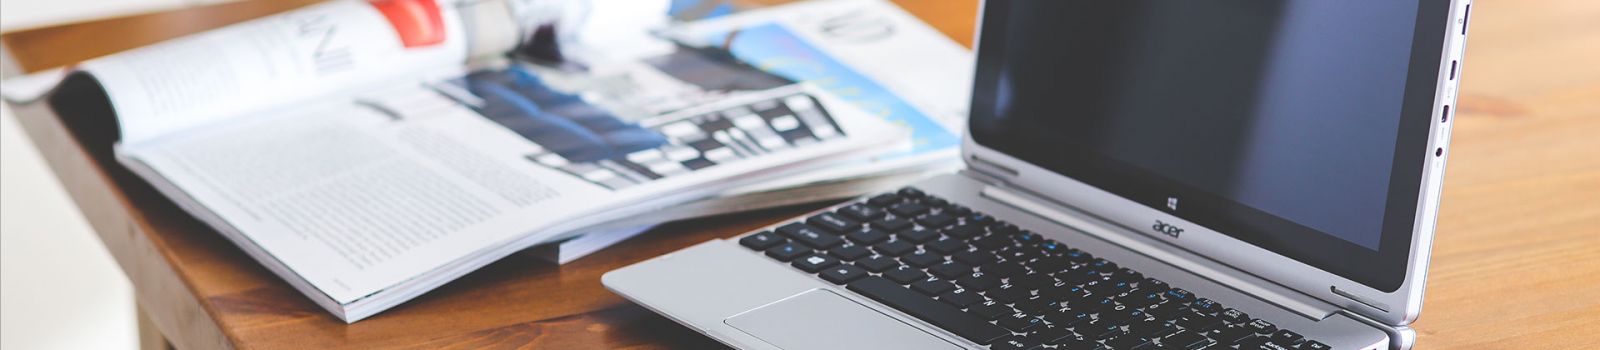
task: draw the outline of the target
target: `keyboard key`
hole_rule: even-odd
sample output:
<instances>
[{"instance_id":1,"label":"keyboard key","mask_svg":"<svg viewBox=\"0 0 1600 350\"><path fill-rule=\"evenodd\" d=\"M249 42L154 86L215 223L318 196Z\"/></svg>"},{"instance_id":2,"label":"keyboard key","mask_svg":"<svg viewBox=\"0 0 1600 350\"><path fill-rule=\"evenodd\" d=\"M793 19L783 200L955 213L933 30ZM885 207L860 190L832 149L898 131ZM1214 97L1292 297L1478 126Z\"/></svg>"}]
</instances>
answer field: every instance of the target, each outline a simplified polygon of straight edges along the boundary
<instances>
[{"instance_id":1,"label":"keyboard key","mask_svg":"<svg viewBox=\"0 0 1600 350\"><path fill-rule=\"evenodd\" d=\"M1146 316L1142 310L1129 308L1125 305L1117 305L1108 310L1102 310L1097 318L1120 324L1127 324L1133 321L1144 319Z\"/></svg>"},{"instance_id":2,"label":"keyboard key","mask_svg":"<svg viewBox=\"0 0 1600 350\"><path fill-rule=\"evenodd\" d=\"M926 195L925 193L915 188L907 187L908 188L903 188L897 191L898 195L904 198L913 199L919 199L925 197Z\"/></svg>"},{"instance_id":3,"label":"keyboard key","mask_svg":"<svg viewBox=\"0 0 1600 350\"><path fill-rule=\"evenodd\" d=\"M1154 278L1147 278L1140 283L1140 290L1151 291L1159 293L1163 293L1170 289L1166 283Z\"/></svg>"},{"instance_id":4,"label":"keyboard key","mask_svg":"<svg viewBox=\"0 0 1600 350\"><path fill-rule=\"evenodd\" d=\"M874 247L875 250L882 254L890 256L900 256L914 251L917 248L913 244L903 241L896 240L877 244Z\"/></svg>"},{"instance_id":5,"label":"keyboard key","mask_svg":"<svg viewBox=\"0 0 1600 350\"><path fill-rule=\"evenodd\" d=\"M1075 328L1077 332L1091 338L1098 339L1105 339L1123 334L1120 325L1099 320L1095 320L1083 324Z\"/></svg>"},{"instance_id":6,"label":"keyboard key","mask_svg":"<svg viewBox=\"0 0 1600 350\"><path fill-rule=\"evenodd\" d=\"M979 269L983 272L1000 277L1008 277L1026 272L1027 270L1021 265L1017 263L1002 261L983 266Z\"/></svg>"},{"instance_id":7,"label":"keyboard key","mask_svg":"<svg viewBox=\"0 0 1600 350\"><path fill-rule=\"evenodd\" d=\"M1070 261L1060 257L1047 257L1031 261L1027 265L1033 270L1040 273L1056 273L1065 270L1071 266Z\"/></svg>"},{"instance_id":8,"label":"keyboard key","mask_svg":"<svg viewBox=\"0 0 1600 350\"><path fill-rule=\"evenodd\" d=\"M1203 335L1189 330L1180 330L1164 336L1161 340L1162 344L1182 349L1198 349L1202 347L1210 345L1213 341L1207 338Z\"/></svg>"},{"instance_id":9,"label":"keyboard key","mask_svg":"<svg viewBox=\"0 0 1600 350\"><path fill-rule=\"evenodd\" d=\"M815 273L838 264L838 260L829 256L821 254L813 254L796 260L791 264L795 267L809 273Z\"/></svg>"},{"instance_id":10,"label":"keyboard key","mask_svg":"<svg viewBox=\"0 0 1600 350\"><path fill-rule=\"evenodd\" d=\"M866 270L850 265L841 265L829 268L821 273L821 278L830 282L837 284L845 284L860 278L867 276Z\"/></svg>"},{"instance_id":11,"label":"keyboard key","mask_svg":"<svg viewBox=\"0 0 1600 350\"><path fill-rule=\"evenodd\" d=\"M1046 239L1036 246L1047 254L1053 256L1063 254L1068 249L1066 245L1060 243L1050 239Z\"/></svg>"},{"instance_id":12,"label":"keyboard key","mask_svg":"<svg viewBox=\"0 0 1600 350\"><path fill-rule=\"evenodd\" d=\"M989 349L996 350L1029 350L1040 349L1042 344L1021 336L1009 335L994 342Z\"/></svg>"},{"instance_id":13,"label":"keyboard key","mask_svg":"<svg viewBox=\"0 0 1600 350\"><path fill-rule=\"evenodd\" d=\"M1270 338L1264 337L1253 337L1240 342L1239 347L1240 350L1285 350L1294 349L1294 346L1285 345L1272 342Z\"/></svg>"},{"instance_id":14,"label":"keyboard key","mask_svg":"<svg viewBox=\"0 0 1600 350\"><path fill-rule=\"evenodd\" d=\"M796 241L816 249L826 249L844 242L839 236L827 233L805 224L794 223L779 228L778 232Z\"/></svg>"},{"instance_id":15,"label":"keyboard key","mask_svg":"<svg viewBox=\"0 0 1600 350\"><path fill-rule=\"evenodd\" d=\"M1112 296L1132 290L1132 285L1126 282L1116 281L1108 281L1103 280L1092 282L1092 286L1086 285L1086 287L1093 293L1105 296Z\"/></svg>"},{"instance_id":16,"label":"keyboard key","mask_svg":"<svg viewBox=\"0 0 1600 350\"><path fill-rule=\"evenodd\" d=\"M1252 338L1247 338L1237 343L1240 350L1252 350L1273 349L1264 346L1270 342L1270 338L1262 337L1250 337Z\"/></svg>"},{"instance_id":17,"label":"keyboard key","mask_svg":"<svg viewBox=\"0 0 1600 350\"><path fill-rule=\"evenodd\" d=\"M1201 313L1214 314L1221 311L1223 308L1220 304L1212 300L1205 298L1199 298L1190 304L1191 309Z\"/></svg>"},{"instance_id":18,"label":"keyboard key","mask_svg":"<svg viewBox=\"0 0 1600 350\"><path fill-rule=\"evenodd\" d=\"M1061 306L1057 301L1049 297L1035 296L1036 297L1027 298L1017 301L1012 305L1020 311L1041 315L1052 312L1058 311Z\"/></svg>"},{"instance_id":19,"label":"keyboard key","mask_svg":"<svg viewBox=\"0 0 1600 350\"><path fill-rule=\"evenodd\" d=\"M1115 303L1109 299L1092 296L1083 300L1073 301L1068 301L1067 305L1070 309L1085 312L1094 313L1115 305Z\"/></svg>"},{"instance_id":20,"label":"keyboard key","mask_svg":"<svg viewBox=\"0 0 1600 350\"><path fill-rule=\"evenodd\" d=\"M1273 342L1284 345L1293 345L1299 343L1304 339L1302 335L1285 329L1280 329L1271 336Z\"/></svg>"},{"instance_id":21,"label":"keyboard key","mask_svg":"<svg viewBox=\"0 0 1600 350\"><path fill-rule=\"evenodd\" d=\"M1090 254L1077 249L1070 249L1061 256L1068 258L1072 263L1077 264L1084 264L1089 262L1093 260L1093 256Z\"/></svg>"},{"instance_id":22,"label":"keyboard key","mask_svg":"<svg viewBox=\"0 0 1600 350\"><path fill-rule=\"evenodd\" d=\"M1149 342L1149 340L1145 338L1133 335L1125 335L1114 338L1105 341L1105 344L1109 346L1113 349L1134 349Z\"/></svg>"},{"instance_id":23,"label":"keyboard key","mask_svg":"<svg viewBox=\"0 0 1600 350\"><path fill-rule=\"evenodd\" d=\"M1165 294L1166 299L1182 303L1186 303L1194 297L1190 292L1180 288L1175 288L1168 290Z\"/></svg>"},{"instance_id":24,"label":"keyboard key","mask_svg":"<svg viewBox=\"0 0 1600 350\"><path fill-rule=\"evenodd\" d=\"M950 305L960 308L964 308L970 305L983 301L983 298L975 292L965 289L959 288L939 295L939 299Z\"/></svg>"},{"instance_id":25,"label":"keyboard key","mask_svg":"<svg viewBox=\"0 0 1600 350\"><path fill-rule=\"evenodd\" d=\"M1218 314L1226 322L1234 324L1240 324L1249 322L1251 319L1249 315L1236 309L1229 308Z\"/></svg>"},{"instance_id":26,"label":"keyboard key","mask_svg":"<svg viewBox=\"0 0 1600 350\"><path fill-rule=\"evenodd\" d=\"M973 237L976 237L985 233L985 229L979 225L969 223L967 224L962 224L947 228L943 232L951 237L959 239L969 239Z\"/></svg>"},{"instance_id":27,"label":"keyboard key","mask_svg":"<svg viewBox=\"0 0 1600 350\"><path fill-rule=\"evenodd\" d=\"M890 232L896 232L912 227L912 222L903 218L882 218L871 222L871 225L875 228Z\"/></svg>"},{"instance_id":28,"label":"keyboard key","mask_svg":"<svg viewBox=\"0 0 1600 350\"><path fill-rule=\"evenodd\" d=\"M944 228L956 222L956 217L946 214L933 214L924 216L916 219L916 222L926 227L938 229L939 228Z\"/></svg>"},{"instance_id":29,"label":"keyboard key","mask_svg":"<svg viewBox=\"0 0 1600 350\"><path fill-rule=\"evenodd\" d=\"M1059 340L1053 344L1058 346L1058 349L1069 350L1103 350L1108 349L1091 340L1085 339L1070 338L1068 339Z\"/></svg>"},{"instance_id":30,"label":"keyboard key","mask_svg":"<svg viewBox=\"0 0 1600 350\"><path fill-rule=\"evenodd\" d=\"M1043 316L1046 321L1054 325L1069 327L1084 322L1088 321L1091 319L1088 313L1076 311L1057 311L1055 312L1047 313Z\"/></svg>"},{"instance_id":31,"label":"keyboard key","mask_svg":"<svg viewBox=\"0 0 1600 350\"><path fill-rule=\"evenodd\" d=\"M1062 285L1058 286L1052 286L1041 290L1040 294L1059 299L1068 300L1081 300L1089 296L1088 291L1079 286L1067 285Z\"/></svg>"},{"instance_id":32,"label":"keyboard key","mask_svg":"<svg viewBox=\"0 0 1600 350\"><path fill-rule=\"evenodd\" d=\"M941 208L949 205L949 202L941 198L935 197L930 195L922 199L922 202L931 207L936 208Z\"/></svg>"},{"instance_id":33,"label":"keyboard key","mask_svg":"<svg viewBox=\"0 0 1600 350\"><path fill-rule=\"evenodd\" d=\"M1013 309L1002 304L991 301L987 301L982 303L969 306L968 311L973 314L978 316L984 319L991 320L997 319L1001 316L1013 313Z\"/></svg>"},{"instance_id":34,"label":"keyboard key","mask_svg":"<svg viewBox=\"0 0 1600 350\"><path fill-rule=\"evenodd\" d=\"M954 204L946 206L945 212L953 215L959 217L967 217L973 214L971 209L964 206Z\"/></svg>"},{"instance_id":35,"label":"keyboard key","mask_svg":"<svg viewBox=\"0 0 1600 350\"><path fill-rule=\"evenodd\" d=\"M1038 234L1028 231L1019 231L1018 233L1012 234L1012 238L1018 243L1022 245L1031 247L1043 242L1044 238Z\"/></svg>"},{"instance_id":36,"label":"keyboard key","mask_svg":"<svg viewBox=\"0 0 1600 350\"><path fill-rule=\"evenodd\" d=\"M897 232L896 236L903 240L918 244L928 242L938 238L940 236L937 232L919 227L913 228Z\"/></svg>"},{"instance_id":37,"label":"keyboard key","mask_svg":"<svg viewBox=\"0 0 1600 350\"><path fill-rule=\"evenodd\" d=\"M1276 326L1269 322L1261 319L1257 319L1245 325L1256 334L1266 336L1272 334L1278 330Z\"/></svg>"},{"instance_id":38,"label":"keyboard key","mask_svg":"<svg viewBox=\"0 0 1600 350\"><path fill-rule=\"evenodd\" d=\"M946 279L954 279L969 275L973 272L971 267L961 263L952 261L936 265L928 269L929 272L935 276Z\"/></svg>"},{"instance_id":39,"label":"keyboard key","mask_svg":"<svg viewBox=\"0 0 1600 350\"><path fill-rule=\"evenodd\" d=\"M869 199L867 203L873 206L880 207L884 207L903 201L900 197L894 194L880 194Z\"/></svg>"},{"instance_id":40,"label":"keyboard key","mask_svg":"<svg viewBox=\"0 0 1600 350\"><path fill-rule=\"evenodd\" d=\"M738 241L741 245L754 250L765 250L786 242L787 240L769 231L762 232L747 236Z\"/></svg>"},{"instance_id":41,"label":"keyboard key","mask_svg":"<svg viewBox=\"0 0 1600 350\"><path fill-rule=\"evenodd\" d=\"M1179 302L1170 302L1170 301L1149 306L1145 309L1146 313L1163 320L1175 320L1187 310L1187 306Z\"/></svg>"},{"instance_id":42,"label":"keyboard key","mask_svg":"<svg viewBox=\"0 0 1600 350\"><path fill-rule=\"evenodd\" d=\"M1124 298L1119 296L1117 299L1118 302L1134 307L1141 308L1157 303L1161 301L1161 292L1152 292L1141 289L1139 290L1128 293L1129 297Z\"/></svg>"},{"instance_id":43,"label":"keyboard key","mask_svg":"<svg viewBox=\"0 0 1600 350\"><path fill-rule=\"evenodd\" d=\"M1002 236L1008 236L1019 232L1021 230L1013 224L1007 223L997 222L989 226L989 230Z\"/></svg>"},{"instance_id":44,"label":"keyboard key","mask_svg":"<svg viewBox=\"0 0 1600 350\"><path fill-rule=\"evenodd\" d=\"M955 253L952 257L954 261L973 266L978 266L990 263L996 259L992 253L984 251L965 251Z\"/></svg>"},{"instance_id":45,"label":"keyboard key","mask_svg":"<svg viewBox=\"0 0 1600 350\"><path fill-rule=\"evenodd\" d=\"M965 288L972 289L976 291L984 291L999 286L1000 282L999 278L984 274L972 274L957 280L958 284Z\"/></svg>"},{"instance_id":46,"label":"keyboard key","mask_svg":"<svg viewBox=\"0 0 1600 350\"><path fill-rule=\"evenodd\" d=\"M1000 248L1014 244L1014 242L1009 238L999 235L992 235L986 236L977 239L972 243L976 246L985 250L996 250Z\"/></svg>"},{"instance_id":47,"label":"keyboard key","mask_svg":"<svg viewBox=\"0 0 1600 350\"><path fill-rule=\"evenodd\" d=\"M867 228L869 229L862 229L848 234L847 238L857 243L864 245L870 245L885 241L890 236L886 232L876 229Z\"/></svg>"},{"instance_id":48,"label":"keyboard key","mask_svg":"<svg viewBox=\"0 0 1600 350\"><path fill-rule=\"evenodd\" d=\"M1199 331L1204 331L1209 330L1213 327L1218 325L1222 322L1220 318L1191 310L1185 315L1181 316L1178 320L1178 325L1185 327L1183 328Z\"/></svg>"},{"instance_id":49,"label":"keyboard key","mask_svg":"<svg viewBox=\"0 0 1600 350\"><path fill-rule=\"evenodd\" d=\"M1145 278L1142 273L1127 267L1123 267L1117 271L1114 275L1120 279L1129 281L1131 283L1135 283Z\"/></svg>"},{"instance_id":50,"label":"keyboard key","mask_svg":"<svg viewBox=\"0 0 1600 350\"><path fill-rule=\"evenodd\" d=\"M1023 332L1045 323L1040 319L1024 313L1017 312L1010 315L1002 316L996 320L999 325L1008 329L1014 332Z\"/></svg>"},{"instance_id":51,"label":"keyboard key","mask_svg":"<svg viewBox=\"0 0 1600 350\"><path fill-rule=\"evenodd\" d=\"M790 242L782 244L771 248L765 251L765 254L778 260L787 262L811 253L812 250L801 245Z\"/></svg>"},{"instance_id":52,"label":"keyboard key","mask_svg":"<svg viewBox=\"0 0 1600 350\"><path fill-rule=\"evenodd\" d=\"M957 289L953 283L943 280L923 280L911 284L912 289L928 296L935 296Z\"/></svg>"},{"instance_id":53,"label":"keyboard key","mask_svg":"<svg viewBox=\"0 0 1600 350\"><path fill-rule=\"evenodd\" d=\"M1028 273L1012 277L1010 283L1019 285L1031 289L1042 289L1055 284L1055 279L1045 274L1033 273Z\"/></svg>"},{"instance_id":54,"label":"keyboard key","mask_svg":"<svg viewBox=\"0 0 1600 350\"><path fill-rule=\"evenodd\" d=\"M1005 260L1017 262L1027 262L1042 257L1042 254L1037 250L1030 247L1025 247L1013 245L1011 246L1006 246L1001 248L996 255Z\"/></svg>"},{"instance_id":55,"label":"keyboard key","mask_svg":"<svg viewBox=\"0 0 1600 350\"><path fill-rule=\"evenodd\" d=\"M1009 304L1021 299L1031 297L1031 291L1026 288L1010 284L1005 284L996 288L985 291L985 295L992 299L1000 302Z\"/></svg>"},{"instance_id":56,"label":"keyboard key","mask_svg":"<svg viewBox=\"0 0 1600 350\"><path fill-rule=\"evenodd\" d=\"M830 212L815 215L807 219L806 223L812 226L820 228L836 234L843 234L859 226L861 224L853 220L844 218L836 214Z\"/></svg>"},{"instance_id":57,"label":"keyboard key","mask_svg":"<svg viewBox=\"0 0 1600 350\"><path fill-rule=\"evenodd\" d=\"M937 241L925 244L924 247L929 250L940 254L947 255L953 254L967 249L967 244L964 242L956 239L946 238Z\"/></svg>"},{"instance_id":58,"label":"keyboard key","mask_svg":"<svg viewBox=\"0 0 1600 350\"><path fill-rule=\"evenodd\" d=\"M871 251L867 248L865 246L853 244L845 244L829 250L829 254L844 261L853 261L871 255Z\"/></svg>"},{"instance_id":59,"label":"keyboard key","mask_svg":"<svg viewBox=\"0 0 1600 350\"><path fill-rule=\"evenodd\" d=\"M944 257L935 253L929 252L919 252L901 257L901 261L909 265L919 268L924 268L945 262Z\"/></svg>"},{"instance_id":60,"label":"keyboard key","mask_svg":"<svg viewBox=\"0 0 1600 350\"><path fill-rule=\"evenodd\" d=\"M980 213L975 213L968 217L968 222L987 226L992 224L996 222L996 219L992 216L986 214Z\"/></svg>"},{"instance_id":61,"label":"keyboard key","mask_svg":"<svg viewBox=\"0 0 1600 350\"><path fill-rule=\"evenodd\" d=\"M1304 350L1328 350L1332 347L1320 342L1314 341L1308 341L1300 345L1299 349Z\"/></svg>"},{"instance_id":62,"label":"keyboard key","mask_svg":"<svg viewBox=\"0 0 1600 350\"><path fill-rule=\"evenodd\" d=\"M1104 273L1108 273L1115 272L1119 267L1113 262L1111 262L1102 258L1098 258L1089 263L1089 267L1094 270L1098 272Z\"/></svg>"},{"instance_id":63,"label":"keyboard key","mask_svg":"<svg viewBox=\"0 0 1600 350\"><path fill-rule=\"evenodd\" d=\"M900 268L888 271L883 273L883 277L900 284L907 284L924 279L928 277L925 273L920 270L905 266L901 266Z\"/></svg>"},{"instance_id":64,"label":"keyboard key","mask_svg":"<svg viewBox=\"0 0 1600 350\"><path fill-rule=\"evenodd\" d=\"M1244 326L1238 325L1226 325L1226 326L1214 328L1207 333L1207 337L1217 340L1221 344L1227 345L1235 343L1244 338L1252 335L1252 330Z\"/></svg>"},{"instance_id":65,"label":"keyboard key","mask_svg":"<svg viewBox=\"0 0 1600 350\"><path fill-rule=\"evenodd\" d=\"M1009 334L1004 328L987 322L950 306L904 288L886 279L875 277L867 277L848 284L848 289L945 330L979 344L988 344Z\"/></svg>"},{"instance_id":66,"label":"keyboard key","mask_svg":"<svg viewBox=\"0 0 1600 350\"><path fill-rule=\"evenodd\" d=\"M876 273L885 271L900 266L899 262L893 258L884 256L878 256L855 262L855 265L868 271Z\"/></svg>"},{"instance_id":67,"label":"keyboard key","mask_svg":"<svg viewBox=\"0 0 1600 350\"><path fill-rule=\"evenodd\" d=\"M859 203L857 203L839 209L837 212L842 215L858 221L869 221L879 219L885 215L885 211L875 207Z\"/></svg>"},{"instance_id":68,"label":"keyboard key","mask_svg":"<svg viewBox=\"0 0 1600 350\"><path fill-rule=\"evenodd\" d=\"M904 202L889 206L888 211L893 214L900 217L907 218L914 217L928 211L928 207L918 203Z\"/></svg>"},{"instance_id":69,"label":"keyboard key","mask_svg":"<svg viewBox=\"0 0 1600 350\"><path fill-rule=\"evenodd\" d=\"M1142 321L1136 321L1129 324L1129 329L1130 333L1148 337L1160 337L1178 330L1177 326L1171 322L1162 320L1144 320Z\"/></svg>"}]
</instances>

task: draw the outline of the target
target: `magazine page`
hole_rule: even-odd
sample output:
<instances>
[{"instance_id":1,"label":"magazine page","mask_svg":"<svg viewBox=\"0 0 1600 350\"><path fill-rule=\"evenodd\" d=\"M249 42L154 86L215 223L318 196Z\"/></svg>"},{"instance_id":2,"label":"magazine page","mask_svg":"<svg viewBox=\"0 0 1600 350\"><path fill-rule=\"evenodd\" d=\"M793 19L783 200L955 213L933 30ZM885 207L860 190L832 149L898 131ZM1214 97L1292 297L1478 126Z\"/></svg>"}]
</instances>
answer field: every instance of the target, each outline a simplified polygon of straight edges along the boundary
<instances>
[{"instance_id":1,"label":"magazine page","mask_svg":"<svg viewBox=\"0 0 1600 350\"><path fill-rule=\"evenodd\" d=\"M445 267L460 275L499 257L482 257L486 251L507 254L572 230L717 193L748 180L843 155L887 147L905 134L860 110L802 83L723 91L722 98L657 114L648 106L612 110L603 106L628 104L557 88L524 66L510 66L416 81L382 84L387 88L354 94L352 99L312 105L286 112L260 113L119 149L119 156L146 177L169 184L157 187L183 203L225 233L233 232L292 273L338 304L350 304ZM440 284L457 276L423 279Z\"/></svg>"},{"instance_id":2,"label":"magazine page","mask_svg":"<svg viewBox=\"0 0 1600 350\"><path fill-rule=\"evenodd\" d=\"M94 77L104 89L119 117L123 143L137 143L176 131L256 111L338 93L380 79L463 62L467 52L457 16L452 7L440 7L430 0L410 1L334 1L210 31L85 62L78 69Z\"/></svg>"},{"instance_id":3,"label":"magazine page","mask_svg":"<svg viewBox=\"0 0 1600 350\"><path fill-rule=\"evenodd\" d=\"M802 2L747 11L678 25L668 32L674 38L687 44L721 48L765 71L797 81L810 82L894 124L912 129L912 148L849 166L839 166L737 191L747 193L797 186L809 183L871 175L940 162L954 162L968 111L973 61L971 52L887 1L826 0Z\"/></svg>"}]
</instances>

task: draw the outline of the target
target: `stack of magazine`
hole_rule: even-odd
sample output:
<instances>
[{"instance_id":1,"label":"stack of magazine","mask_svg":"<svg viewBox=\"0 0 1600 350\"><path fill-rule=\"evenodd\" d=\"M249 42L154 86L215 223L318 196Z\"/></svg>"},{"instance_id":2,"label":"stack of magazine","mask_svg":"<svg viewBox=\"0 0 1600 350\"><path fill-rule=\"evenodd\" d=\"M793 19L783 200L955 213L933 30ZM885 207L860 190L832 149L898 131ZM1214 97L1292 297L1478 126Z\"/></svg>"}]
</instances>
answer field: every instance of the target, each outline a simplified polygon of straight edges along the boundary
<instances>
[{"instance_id":1,"label":"stack of magazine","mask_svg":"<svg viewBox=\"0 0 1600 350\"><path fill-rule=\"evenodd\" d=\"M674 207L668 210L583 231L569 238L529 250L536 257L563 264L647 231L655 223L853 197L892 188L932 174L950 171L958 167L959 134L967 114L973 59L968 50L894 5L884 1L828 0L806 1L742 11L723 1L686 1L674 14L689 13L698 17L673 25L663 36L680 44L722 52L774 75L814 85L893 124L910 129L912 138L909 147L867 158L827 164Z\"/></svg>"},{"instance_id":2,"label":"stack of magazine","mask_svg":"<svg viewBox=\"0 0 1600 350\"><path fill-rule=\"evenodd\" d=\"M954 165L971 58L961 47L892 5L878 1L812 1L667 24L639 32L623 49L594 47L568 51L560 62L541 61L524 45L507 45L489 32L512 27L483 19L486 2L395 0L331 2L86 62L60 73L41 97L13 95L20 83L7 81L7 101L49 103L64 119L114 115L120 136L114 150L117 160L339 319L352 323L393 307L519 250L563 263L637 235L662 222L847 197L899 184Z\"/></svg>"}]
</instances>

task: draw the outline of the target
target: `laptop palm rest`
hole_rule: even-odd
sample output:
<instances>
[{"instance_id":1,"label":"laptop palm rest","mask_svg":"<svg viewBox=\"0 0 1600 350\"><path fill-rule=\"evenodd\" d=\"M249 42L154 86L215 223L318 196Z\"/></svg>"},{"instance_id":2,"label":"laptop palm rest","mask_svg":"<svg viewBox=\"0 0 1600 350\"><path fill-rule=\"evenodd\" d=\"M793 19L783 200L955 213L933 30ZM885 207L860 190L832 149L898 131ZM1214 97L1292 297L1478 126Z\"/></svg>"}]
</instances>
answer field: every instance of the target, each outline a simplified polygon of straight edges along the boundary
<instances>
[{"instance_id":1,"label":"laptop palm rest","mask_svg":"<svg viewBox=\"0 0 1600 350\"><path fill-rule=\"evenodd\" d=\"M725 319L724 323L781 349L961 349L957 346L828 290L813 289Z\"/></svg>"}]
</instances>

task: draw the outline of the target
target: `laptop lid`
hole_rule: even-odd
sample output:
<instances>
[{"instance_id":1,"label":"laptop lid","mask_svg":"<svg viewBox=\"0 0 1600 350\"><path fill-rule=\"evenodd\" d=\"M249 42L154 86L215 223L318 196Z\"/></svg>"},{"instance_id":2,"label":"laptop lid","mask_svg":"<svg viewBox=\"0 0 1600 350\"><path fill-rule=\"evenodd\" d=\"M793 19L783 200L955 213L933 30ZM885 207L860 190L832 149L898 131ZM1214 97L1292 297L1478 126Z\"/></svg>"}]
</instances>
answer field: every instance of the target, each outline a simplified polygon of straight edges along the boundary
<instances>
[{"instance_id":1,"label":"laptop lid","mask_svg":"<svg viewBox=\"0 0 1600 350\"><path fill-rule=\"evenodd\" d=\"M1052 1L988 0L982 10L971 113L963 153L968 162L1002 169L1007 182L1258 276L1390 324L1408 324L1418 314L1447 141L1449 105L1454 103L1466 0L1239 1Z\"/></svg>"}]
</instances>

